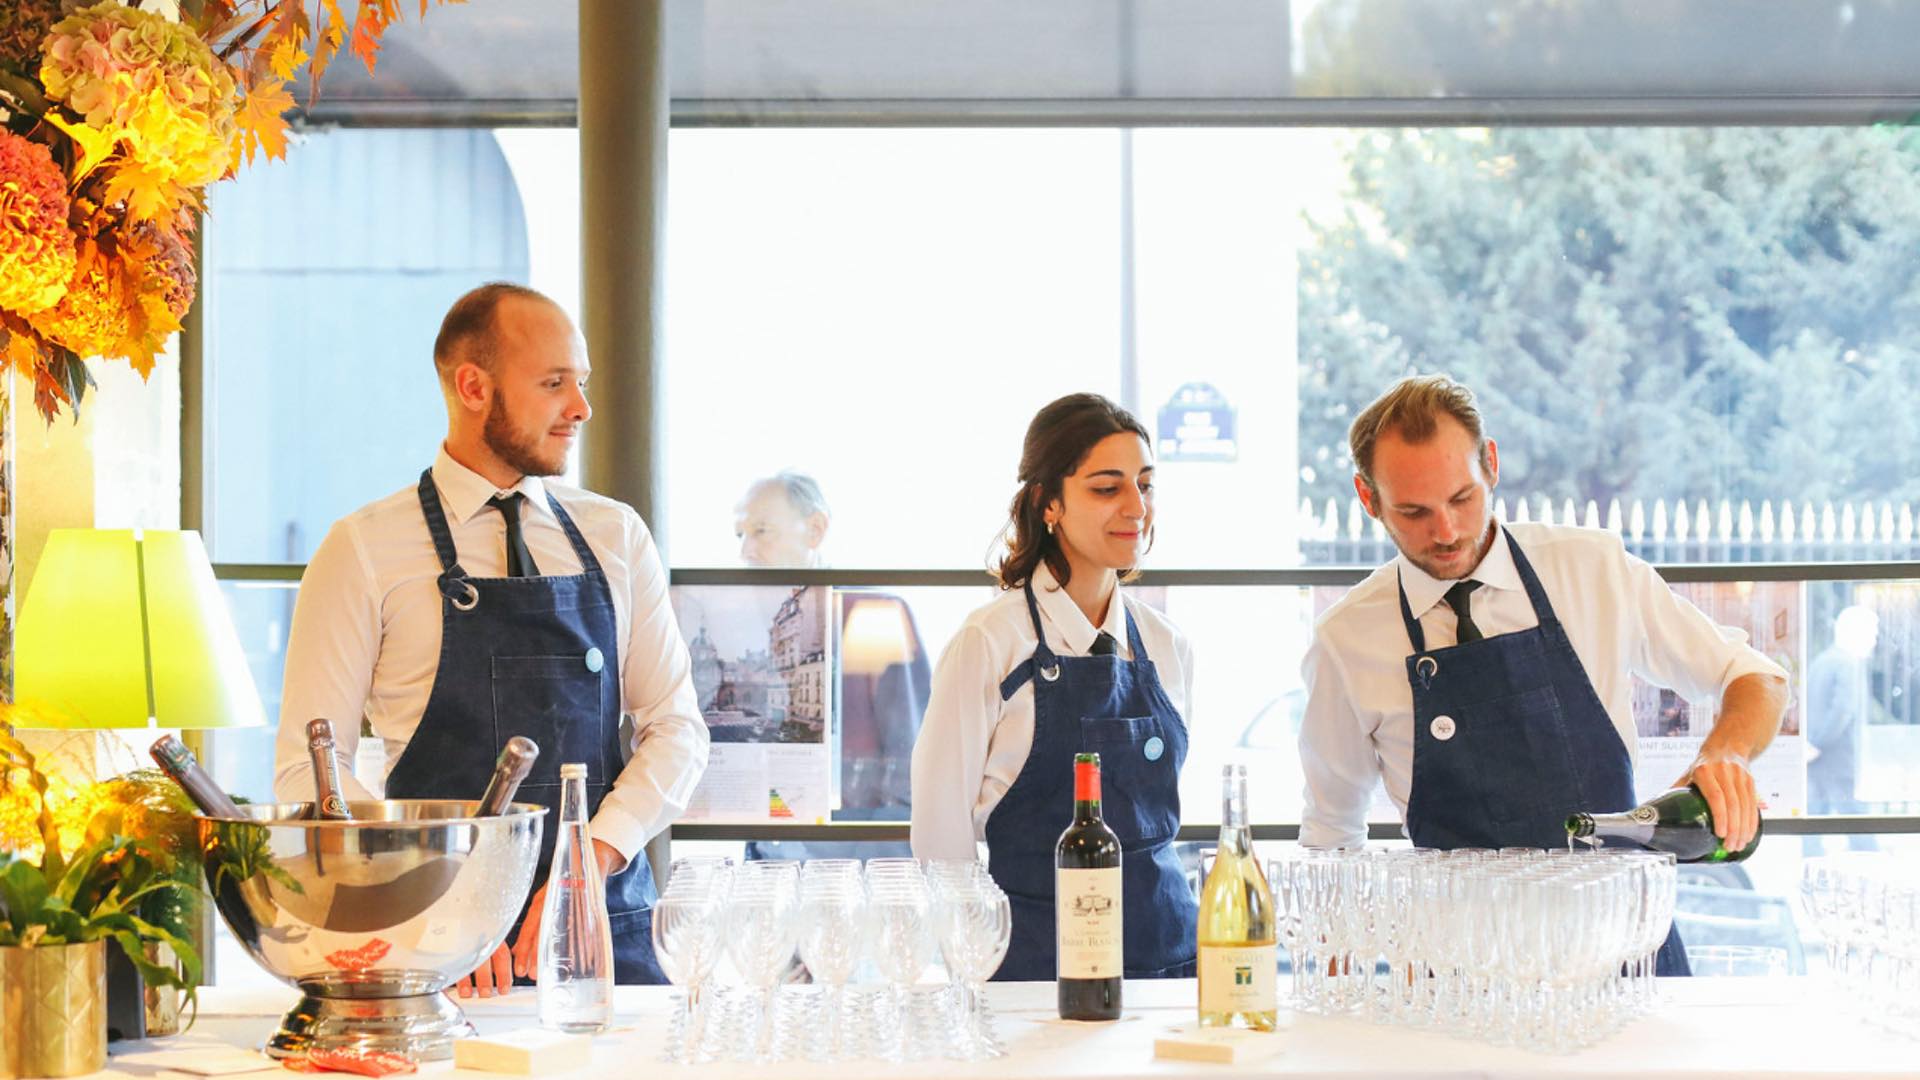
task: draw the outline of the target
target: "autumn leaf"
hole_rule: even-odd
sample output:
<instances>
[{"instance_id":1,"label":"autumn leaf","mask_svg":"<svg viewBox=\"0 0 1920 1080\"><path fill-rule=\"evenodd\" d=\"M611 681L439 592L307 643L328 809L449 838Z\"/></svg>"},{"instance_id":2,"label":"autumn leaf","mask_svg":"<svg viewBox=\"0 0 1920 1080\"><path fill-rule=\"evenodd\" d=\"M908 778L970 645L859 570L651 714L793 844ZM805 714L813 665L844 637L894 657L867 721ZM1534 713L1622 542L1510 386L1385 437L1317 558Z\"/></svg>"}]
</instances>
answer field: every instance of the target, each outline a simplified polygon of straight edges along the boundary
<instances>
[{"instance_id":1,"label":"autumn leaf","mask_svg":"<svg viewBox=\"0 0 1920 1080\"><path fill-rule=\"evenodd\" d=\"M270 159L285 159L287 125L283 114L295 105L284 81L265 81L250 90L235 117L236 129L232 154L237 160L243 153L248 165L252 164L256 150L263 152Z\"/></svg>"},{"instance_id":2,"label":"autumn leaf","mask_svg":"<svg viewBox=\"0 0 1920 1080\"><path fill-rule=\"evenodd\" d=\"M0 328L0 368L10 367L17 372L31 372L40 366L43 356L44 344L40 336L22 321L7 316Z\"/></svg>"},{"instance_id":3,"label":"autumn leaf","mask_svg":"<svg viewBox=\"0 0 1920 1080\"><path fill-rule=\"evenodd\" d=\"M396 0L360 0L350 46L351 51L362 60L369 73L374 72L380 46L380 38L397 15Z\"/></svg>"},{"instance_id":4,"label":"autumn leaf","mask_svg":"<svg viewBox=\"0 0 1920 1080\"><path fill-rule=\"evenodd\" d=\"M309 55L302 46L302 39L294 35L286 35L277 39L270 48L268 59L269 68L274 76L284 82L292 80L300 65L306 61Z\"/></svg>"},{"instance_id":5,"label":"autumn leaf","mask_svg":"<svg viewBox=\"0 0 1920 1080\"><path fill-rule=\"evenodd\" d=\"M130 160L119 163L107 182L104 199L108 204L125 200L129 221L162 220L179 205L192 199L193 193L171 180L168 170L150 168L140 162Z\"/></svg>"},{"instance_id":6,"label":"autumn leaf","mask_svg":"<svg viewBox=\"0 0 1920 1080\"><path fill-rule=\"evenodd\" d=\"M119 130L103 130L82 122L70 122L63 119L55 112L49 111L45 119L67 135L80 150L80 156L75 166L73 180L76 185L115 152L120 140Z\"/></svg>"},{"instance_id":7,"label":"autumn leaf","mask_svg":"<svg viewBox=\"0 0 1920 1080\"><path fill-rule=\"evenodd\" d=\"M321 7L324 13L324 25L318 34L310 65L309 78L309 107L317 97L322 76L341 46L345 43L347 24L338 0L321 0Z\"/></svg>"}]
</instances>

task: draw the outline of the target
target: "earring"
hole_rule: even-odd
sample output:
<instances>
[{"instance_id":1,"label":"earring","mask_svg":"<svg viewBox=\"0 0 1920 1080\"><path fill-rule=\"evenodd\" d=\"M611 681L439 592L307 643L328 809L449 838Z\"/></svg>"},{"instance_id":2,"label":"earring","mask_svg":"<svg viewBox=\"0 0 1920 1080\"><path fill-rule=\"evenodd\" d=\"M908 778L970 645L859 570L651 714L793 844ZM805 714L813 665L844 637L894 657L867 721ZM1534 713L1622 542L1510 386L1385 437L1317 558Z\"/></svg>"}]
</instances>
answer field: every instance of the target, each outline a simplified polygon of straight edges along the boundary
<instances>
[{"instance_id":1,"label":"earring","mask_svg":"<svg viewBox=\"0 0 1920 1080\"><path fill-rule=\"evenodd\" d=\"M1052 520L1048 520L1045 524L1047 534L1050 536L1054 534L1055 530L1055 524Z\"/></svg>"}]
</instances>

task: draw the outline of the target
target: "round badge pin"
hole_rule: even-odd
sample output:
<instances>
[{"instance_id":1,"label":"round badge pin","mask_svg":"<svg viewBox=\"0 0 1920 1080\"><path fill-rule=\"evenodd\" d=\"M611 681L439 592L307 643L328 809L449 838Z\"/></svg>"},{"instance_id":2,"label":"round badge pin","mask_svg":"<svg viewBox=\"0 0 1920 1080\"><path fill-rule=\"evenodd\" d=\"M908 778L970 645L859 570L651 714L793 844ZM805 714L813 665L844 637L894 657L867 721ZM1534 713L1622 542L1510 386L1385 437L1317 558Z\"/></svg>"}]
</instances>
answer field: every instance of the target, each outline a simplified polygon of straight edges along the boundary
<instances>
[{"instance_id":1,"label":"round badge pin","mask_svg":"<svg viewBox=\"0 0 1920 1080\"><path fill-rule=\"evenodd\" d=\"M1434 718L1430 725L1430 732L1434 738L1440 741L1448 741L1455 735L1457 728L1456 723L1453 718L1447 715L1439 715Z\"/></svg>"},{"instance_id":2,"label":"round badge pin","mask_svg":"<svg viewBox=\"0 0 1920 1080\"><path fill-rule=\"evenodd\" d=\"M604 668L604 657L602 651L596 647L590 647L584 658L585 667L589 672L598 673Z\"/></svg>"},{"instance_id":3,"label":"round badge pin","mask_svg":"<svg viewBox=\"0 0 1920 1080\"><path fill-rule=\"evenodd\" d=\"M1158 736L1153 736L1144 744L1143 751L1144 755L1149 762L1157 761L1163 756L1165 748L1164 740Z\"/></svg>"}]
</instances>

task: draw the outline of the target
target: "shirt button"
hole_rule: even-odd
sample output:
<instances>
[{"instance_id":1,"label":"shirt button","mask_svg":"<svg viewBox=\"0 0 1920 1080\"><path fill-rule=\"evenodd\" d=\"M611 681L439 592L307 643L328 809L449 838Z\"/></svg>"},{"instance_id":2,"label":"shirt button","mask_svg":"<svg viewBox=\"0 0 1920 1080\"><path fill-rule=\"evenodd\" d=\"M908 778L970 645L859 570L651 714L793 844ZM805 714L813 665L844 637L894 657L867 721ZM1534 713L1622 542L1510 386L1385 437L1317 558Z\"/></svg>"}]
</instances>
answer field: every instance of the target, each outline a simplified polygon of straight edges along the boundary
<instances>
[{"instance_id":1,"label":"shirt button","mask_svg":"<svg viewBox=\"0 0 1920 1080\"><path fill-rule=\"evenodd\" d=\"M599 673L604 668L604 657L602 651L596 647L591 647L584 656L585 668L592 673Z\"/></svg>"},{"instance_id":2,"label":"shirt button","mask_svg":"<svg viewBox=\"0 0 1920 1080\"><path fill-rule=\"evenodd\" d=\"M1435 717L1430 725L1430 732L1435 739L1441 741L1449 741L1455 734L1457 729L1456 723L1452 717L1443 714Z\"/></svg>"},{"instance_id":3,"label":"shirt button","mask_svg":"<svg viewBox=\"0 0 1920 1080\"><path fill-rule=\"evenodd\" d=\"M1146 758L1149 762L1157 761L1163 756L1165 748L1164 740L1158 736L1153 736L1144 744L1143 751Z\"/></svg>"}]
</instances>

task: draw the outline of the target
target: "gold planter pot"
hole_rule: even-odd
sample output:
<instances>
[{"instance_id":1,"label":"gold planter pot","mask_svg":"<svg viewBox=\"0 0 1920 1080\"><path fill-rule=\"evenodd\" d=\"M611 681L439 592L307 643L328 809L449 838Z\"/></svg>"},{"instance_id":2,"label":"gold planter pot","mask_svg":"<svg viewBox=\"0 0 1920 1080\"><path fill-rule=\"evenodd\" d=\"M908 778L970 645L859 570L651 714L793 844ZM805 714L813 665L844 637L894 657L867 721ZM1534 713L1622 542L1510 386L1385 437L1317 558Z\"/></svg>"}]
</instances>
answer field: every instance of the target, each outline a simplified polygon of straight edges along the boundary
<instances>
[{"instance_id":1,"label":"gold planter pot","mask_svg":"<svg viewBox=\"0 0 1920 1080\"><path fill-rule=\"evenodd\" d=\"M0 947L0 1080L30 1077L63 1077L99 1071L106 1061L106 941L28 948Z\"/></svg>"}]
</instances>

